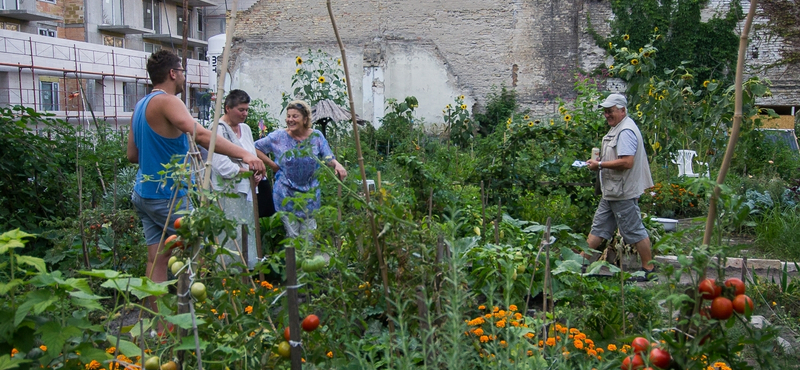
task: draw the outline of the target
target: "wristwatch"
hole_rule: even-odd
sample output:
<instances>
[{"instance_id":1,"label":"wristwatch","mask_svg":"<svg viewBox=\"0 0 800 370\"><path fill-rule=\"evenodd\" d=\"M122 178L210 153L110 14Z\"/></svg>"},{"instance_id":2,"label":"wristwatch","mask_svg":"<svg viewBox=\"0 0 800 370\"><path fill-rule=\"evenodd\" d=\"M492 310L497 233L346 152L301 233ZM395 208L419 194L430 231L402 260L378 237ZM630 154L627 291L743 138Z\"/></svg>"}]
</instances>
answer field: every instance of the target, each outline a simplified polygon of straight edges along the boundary
<instances>
[{"instance_id":1,"label":"wristwatch","mask_svg":"<svg viewBox=\"0 0 800 370\"><path fill-rule=\"evenodd\" d=\"M598 169L601 170L602 170L602 162L598 162Z\"/></svg>"}]
</instances>

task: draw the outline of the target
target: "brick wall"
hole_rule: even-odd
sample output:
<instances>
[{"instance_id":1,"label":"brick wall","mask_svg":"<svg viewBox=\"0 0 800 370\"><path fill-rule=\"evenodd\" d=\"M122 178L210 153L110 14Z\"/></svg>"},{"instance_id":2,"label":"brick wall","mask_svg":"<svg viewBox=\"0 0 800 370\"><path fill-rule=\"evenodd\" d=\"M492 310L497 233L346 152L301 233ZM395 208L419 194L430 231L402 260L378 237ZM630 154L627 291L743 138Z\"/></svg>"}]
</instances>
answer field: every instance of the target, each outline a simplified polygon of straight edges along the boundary
<instances>
[{"instance_id":1,"label":"brick wall","mask_svg":"<svg viewBox=\"0 0 800 370\"><path fill-rule=\"evenodd\" d=\"M350 0L332 4L338 26L353 66L363 67L376 48L389 52L406 51L434 55L447 75L450 86L442 87L444 95L465 94L470 102L480 107L493 86L504 85L515 88L522 104L535 110L551 110L553 96L569 97L572 93L572 74L578 68L590 70L607 61L605 51L597 47L587 32L587 16L601 33L609 32L608 19L613 16L606 0L448 0L412 1ZM286 68L286 81L293 71L288 61L310 49L324 49L337 56L338 52L324 0L261 0L238 17L235 37L237 41L230 70L252 75L266 63ZM407 96L427 87L423 83L409 89ZM385 66L392 61L392 55L384 55L381 62ZM273 96L256 96L271 101L279 101ZM363 75L363 71L351 67L351 73ZM712 0L717 7L727 0ZM798 100L795 94L787 100ZM798 83L792 83L795 92ZM425 117L430 121L437 117ZM286 83L272 81L264 83Z\"/></svg>"},{"instance_id":2,"label":"brick wall","mask_svg":"<svg viewBox=\"0 0 800 370\"><path fill-rule=\"evenodd\" d=\"M84 0L64 0L64 13L63 15L65 24L84 24Z\"/></svg>"}]
</instances>

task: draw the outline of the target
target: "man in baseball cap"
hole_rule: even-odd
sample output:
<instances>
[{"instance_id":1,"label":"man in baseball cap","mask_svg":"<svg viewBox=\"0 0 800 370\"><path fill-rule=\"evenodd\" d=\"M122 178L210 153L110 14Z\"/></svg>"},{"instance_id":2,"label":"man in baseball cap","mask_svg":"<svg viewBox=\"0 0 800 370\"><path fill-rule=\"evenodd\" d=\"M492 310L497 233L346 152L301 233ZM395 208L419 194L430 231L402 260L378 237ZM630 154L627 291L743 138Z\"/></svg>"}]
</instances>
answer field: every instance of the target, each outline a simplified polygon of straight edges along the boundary
<instances>
[{"instance_id":1,"label":"man in baseball cap","mask_svg":"<svg viewBox=\"0 0 800 370\"><path fill-rule=\"evenodd\" d=\"M611 128L603 138L600 156L598 160L591 159L586 162L591 170L600 171L600 182L603 196L594 217L591 231L586 241L591 249L598 249L604 240L612 239L618 228L625 243L630 244L636 247L641 259L644 276L636 276L630 280L643 282L656 278L652 264L651 240L642 222L638 199L645 189L653 186L652 179L641 133L636 124L627 114L627 98L623 95L614 93L610 95L599 105L607 122Z\"/></svg>"}]
</instances>

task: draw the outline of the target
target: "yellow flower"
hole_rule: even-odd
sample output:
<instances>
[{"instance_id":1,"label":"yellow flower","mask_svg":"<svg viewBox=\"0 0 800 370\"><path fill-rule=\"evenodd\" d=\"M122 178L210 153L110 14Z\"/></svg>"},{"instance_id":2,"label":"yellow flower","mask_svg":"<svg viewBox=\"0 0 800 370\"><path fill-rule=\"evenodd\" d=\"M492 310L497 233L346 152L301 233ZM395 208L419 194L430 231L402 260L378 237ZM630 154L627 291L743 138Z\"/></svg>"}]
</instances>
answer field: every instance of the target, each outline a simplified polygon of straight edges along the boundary
<instances>
[{"instance_id":1,"label":"yellow flower","mask_svg":"<svg viewBox=\"0 0 800 370\"><path fill-rule=\"evenodd\" d=\"M11 353L11 355L9 356L13 357L20 352L15 348L12 348Z\"/></svg>"},{"instance_id":2,"label":"yellow flower","mask_svg":"<svg viewBox=\"0 0 800 370\"><path fill-rule=\"evenodd\" d=\"M337 59L337 64L340 65L341 65L342 61L341 59Z\"/></svg>"},{"instance_id":3,"label":"yellow flower","mask_svg":"<svg viewBox=\"0 0 800 370\"><path fill-rule=\"evenodd\" d=\"M640 119L643 115L643 112L639 111L638 113L637 111L637 115Z\"/></svg>"},{"instance_id":4,"label":"yellow flower","mask_svg":"<svg viewBox=\"0 0 800 370\"><path fill-rule=\"evenodd\" d=\"M572 117L571 116L567 114L567 115L564 116L564 120L567 122L571 121Z\"/></svg>"},{"instance_id":5,"label":"yellow flower","mask_svg":"<svg viewBox=\"0 0 800 370\"><path fill-rule=\"evenodd\" d=\"M611 42L608 43L609 48L613 48L613 46Z\"/></svg>"},{"instance_id":6,"label":"yellow flower","mask_svg":"<svg viewBox=\"0 0 800 370\"><path fill-rule=\"evenodd\" d=\"M501 339L500 344L502 347L507 347L507 342L503 340L502 341Z\"/></svg>"},{"instance_id":7,"label":"yellow flower","mask_svg":"<svg viewBox=\"0 0 800 370\"><path fill-rule=\"evenodd\" d=\"M644 48L640 48L639 51L639 53L642 53L643 49Z\"/></svg>"},{"instance_id":8,"label":"yellow flower","mask_svg":"<svg viewBox=\"0 0 800 370\"><path fill-rule=\"evenodd\" d=\"M609 70L613 70L614 69L614 65L610 65L609 68Z\"/></svg>"},{"instance_id":9,"label":"yellow flower","mask_svg":"<svg viewBox=\"0 0 800 370\"><path fill-rule=\"evenodd\" d=\"M318 79L319 83L325 83L326 81L325 77L324 76L320 76Z\"/></svg>"},{"instance_id":10,"label":"yellow flower","mask_svg":"<svg viewBox=\"0 0 800 370\"><path fill-rule=\"evenodd\" d=\"M342 81L346 83L346 78L342 78Z\"/></svg>"},{"instance_id":11,"label":"yellow flower","mask_svg":"<svg viewBox=\"0 0 800 370\"><path fill-rule=\"evenodd\" d=\"M245 311L247 314L251 314L253 310L253 307L249 305L245 308L244 312Z\"/></svg>"},{"instance_id":12,"label":"yellow flower","mask_svg":"<svg viewBox=\"0 0 800 370\"><path fill-rule=\"evenodd\" d=\"M297 68L296 70L296 74L300 74L301 70L301 68Z\"/></svg>"},{"instance_id":13,"label":"yellow flower","mask_svg":"<svg viewBox=\"0 0 800 370\"><path fill-rule=\"evenodd\" d=\"M464 100L465 98L465 96L464 95L460 95L459 98L460 100Z\"/></svg>"},{"instance_id":14,"label":"yellow flower","mask_svg":"<svg viewBox=\"0 0 800 370\"><path fill-rule=\"evenodd\" d=\"M627 34L626 34L624 35L623 36L623 40L628 41L630 38L631 37Z\"/></svg>"},{"instance_id":15,"label":"yellow flower","mask_svg":"<svg viewBox=\"0 0 800 370\"><path fill-rule=\"evenodd\" d=\"M657 98L658 101L659 99L659 101L664 99L664 96L663 95L659 95Z\"/></svg>"},{"instance_id":16,"label":"yellow flower","mask_svg":"<svg viewBox=\"0 0 800 370\"><path fill-rule=\"evenodd\" d=\"M710 83L711 82L707 80L703 82L703 87L708 87L708 86Z\"/></svg>"},{"instance_id":17,"label":"yellow flower","mask_svg":"<svg viewBox=\"0 0 800 370\"><path fill-rule=\"evenodd\" d=\"M636 59L632 59L631 62L632 65L638 65L639 63L640 62Z\"/></svg>"},{"instance_id":18,"label":"yellow flower","mask_svg":"<svg viewBox=\"0 0 800 370\"><path fill-rule=\"evenodd\" d=\"M635 108L638 112L639 111L641 107L641 104L637 104Z\"/></svg>"},{"instance_id":19,"label":"yellow flower","mask_svg":"<svg viewBox=\"0 0 800 370\"><path fill-rule=\"evenodd\" d=\"M657 32L658 31L658 27L654 27L654 32Z\"/></svg>"},{"instance_id":20,"label":"yellow flower","mask_svg":"<svg viewBox=\"0 0 800 370\"><path fill-rule=\"evenodd\" d=\"M525 115L523 118L523 120L528 120L530 119L529 115Z\"/></svg>"},{"instance_id":21,"label":"yellow flower","mask_svg":"<svg viewBox=\"0 0 800 370\"><path fill-rule=\"evenodd\" d=\"M550 125L554 125L555 122L552 118L550 121Z\"/></svg>"},{"instance_id":22,"label":"yellow flower","mask_svg":"<svg viewBox=\"0 0 800 370\"><path fill-rule=\"evenodd\" d=\"M463 110L466 110L467 109L467 105L465 104L463 104L459 107Z\"/></svg>"},{"instance_id":23,"label":"yellow flower","mask_svg":"<svg viewBox=\"0 0 800 370\"><path fill-rule=\"evenodd\" d=\"M330 351L328 352L327 352L326 356L329 358L333 358L333 353L334 352Z\"/></svg>"},{"instance_id":24,"label":"yellow flower","mask_svg":"<svg viewBox=\"0 0 800 370\"><path fill-rule=\"evenodd\" d=\"M776 306L777 304L774 300L772 303L773 306Z\"/></svg>"},{"instance_id":25,"label":"yellow flower","mask_svg":"<svg viewBox=\"0 0 800 370\"><path fill-rule=\"evenodd\" d=\"M481 336L480 335L479 341L483 343L487 342L489 341L489 337L485 335Z\"/></svg>"},{"instance_id":26,"label":"yellow flower","mask_svg":"<svg viewBox=\"0 0 800 370\"><path fill-rule=\"evenodd\" d=\"M302 58L298 56L296 59L296 63L297 65L301 65L303 63L303 59Z\"/></svg>"},{"instance_id":27,"label":"yellow flower","mask_svg":"<svg viewBox=\"0 0 800 370\"><path fill-rule=\"evenodd\" d=\"M614 73L613 72L609 72L608 75L609 77L613 77L614 75Z\"/></svg>"},{"instance_id":28,"label":"yellow flower","mask_svg":"<svg viewBox=\"0 0 800 370\"><path fill-rule=\"evenodd\" d=\"M446 105L445 109L449 109L447 110L451 109L451 107L448 103L448 105Z\"/></svg>"}]
</instances>

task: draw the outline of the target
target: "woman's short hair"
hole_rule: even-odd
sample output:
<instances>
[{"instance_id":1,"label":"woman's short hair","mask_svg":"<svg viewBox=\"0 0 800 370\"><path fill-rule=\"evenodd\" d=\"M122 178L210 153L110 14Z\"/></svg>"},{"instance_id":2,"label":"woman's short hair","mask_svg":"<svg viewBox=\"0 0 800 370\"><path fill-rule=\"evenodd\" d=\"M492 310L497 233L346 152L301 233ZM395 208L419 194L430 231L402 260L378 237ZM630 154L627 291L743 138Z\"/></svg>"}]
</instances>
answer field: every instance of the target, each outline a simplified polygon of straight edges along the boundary
<instances>
[{"instance_id":1,"label":"woman's short hair","mask_svg":"<svg viewBox=\"0 0 800 370\"><path fill-rule=\"evenodd\" d=\"M233 108L241 104L249 104L251 100L249 95L245 91L238 89L234 89L229 92L225 99L224 104L224 109L226 113L228 108Z\"/></svg>"},{"instance_id":2,"label":"woman's short hair","mask_svg":"<svg viewBox=\"0 0 800 370\"><path fill-rule=\"evenodd\" d=\"M308 103L302 100L295 100L289 102L286 108L288 113L288 109L293 109L299 111L303 115L304 119L303 125L306 129L311 127L311 109Z\"/></svg>"}]
</instances>

